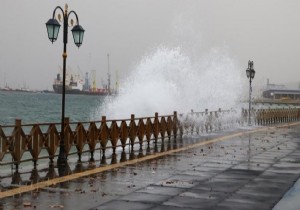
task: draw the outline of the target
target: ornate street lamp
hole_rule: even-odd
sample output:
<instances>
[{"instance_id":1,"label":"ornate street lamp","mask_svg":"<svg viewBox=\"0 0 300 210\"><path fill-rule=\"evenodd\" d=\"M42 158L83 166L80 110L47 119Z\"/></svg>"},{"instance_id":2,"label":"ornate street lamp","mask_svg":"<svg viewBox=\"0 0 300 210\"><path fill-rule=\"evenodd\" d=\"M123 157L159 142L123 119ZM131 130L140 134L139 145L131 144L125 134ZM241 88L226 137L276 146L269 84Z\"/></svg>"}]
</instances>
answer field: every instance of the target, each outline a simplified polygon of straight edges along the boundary
<instances>
[{"instance_id":1,"label":"ornate street lamp","mask_svg":"<svg viewBox=\"0 0 300 210\"><path fill-rule=\"evenodd\" d=\"M248 67L246 71L247 78L249 78L249 104L248 125L251 125L251 98L252 88L251 84L253 79L254 79L255 74L255 70L253 68L253 61L250 61L249 59L248 63Z\"/></svg>"},{"instance_id":2,"label":"ornate street lamp","mask_svg":"<svg viewBox=\"0 0 300 210\"><path fill-rule=\"evenodd\" d=\"M59 22L55 19L55 14L57 9L61 10L63 17L63 41L64 45L63 54L63 76L62 99L62 107L61 126L61 130L60 147L59 154L57 162L57 164L61 166L67 164L66 152L65 151L64 132L65 128L64 124L65 116L65 94L66 66L67 50L66 45L67 47L68 35L68 23L69 17L72 13L75 15L77 24L73 27L72 31L74 42L77 47L80 47L82 43L85 30L79 25L79 21L76 12L72 10L72 11L68 12L68 6L66 3L65 7L65 11L59 6L56 7L53 12L53 17L47 21L46 25L49 39L52 43L56 41L59 32L60 26ZM60 14L59 13L58 17L59 21L61 18ZM73 25L73 21L71 18L71 25Z\"/></svg>"}]
</instances>

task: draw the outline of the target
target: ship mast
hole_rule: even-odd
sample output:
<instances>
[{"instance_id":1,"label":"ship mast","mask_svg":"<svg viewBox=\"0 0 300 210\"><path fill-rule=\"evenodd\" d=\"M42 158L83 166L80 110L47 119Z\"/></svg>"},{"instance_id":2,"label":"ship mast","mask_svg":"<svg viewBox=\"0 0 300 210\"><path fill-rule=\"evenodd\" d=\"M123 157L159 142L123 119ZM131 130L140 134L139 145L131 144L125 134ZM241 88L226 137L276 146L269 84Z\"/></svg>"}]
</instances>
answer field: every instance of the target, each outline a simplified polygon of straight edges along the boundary
<instances>
[{"instance_id":1,"label":"ship mast","mask_svg":"<svg viewBox=\"0 0 300 210\"><path fill-rule=\"evenodd\" d=\"M107 72L108 80L108 86L107 87L109 96L111 94L110 83L111 82L110 79L111 75L110 74L110 70L109 66L110 68L109 63L109 54L107 54L108 62L108 74Z\"/></svg>"},{"instance_id":2,"label":"ship mast","mask_svg":"<svg viewBox=\"0 0 300 210\"><path fill-rule=\"evenodd\" d=\"M4 88L7 87L6 77L6 73L4 71L4 82L3 80L4 84Z\"/></svg>"},{"instance_id":3,"label":"ship mast","mask_svg":"<svg viewBox=\"0 0 300 210\"><path fill-rule=\"evenodd\" d=\"M92 70L92 80L93 78L92 87L92 91L95 92L97 88L96 85L96 71L94 70Z\"/></svg>"},{"instance_id":4,"label":"ship mast","mask_svg":"<svg viewBox=\"0 0 300 210\"><path fill-rule=\"evenodd\" d=\"M117 69L116 71L116 76L115 89L115 93L118 94L119 90L119 74Z\"/></svg>"}]
</instances>

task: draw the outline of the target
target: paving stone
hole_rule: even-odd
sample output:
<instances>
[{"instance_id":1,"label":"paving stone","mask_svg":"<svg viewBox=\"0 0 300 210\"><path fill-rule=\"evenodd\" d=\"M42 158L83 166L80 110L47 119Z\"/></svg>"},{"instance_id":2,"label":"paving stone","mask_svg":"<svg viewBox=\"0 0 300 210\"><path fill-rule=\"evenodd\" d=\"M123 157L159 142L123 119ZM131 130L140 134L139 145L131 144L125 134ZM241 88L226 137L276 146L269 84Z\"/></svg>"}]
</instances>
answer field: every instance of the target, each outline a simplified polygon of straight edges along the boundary
<instances>
[{"instance_id":1,"label":"paving stone","mask_svg":"<svg viewBox=\"0 0 300 210\"><path fill-rule=\"evenodd\" d=\"M150 209L152 210L195 210L195 208L181 207L172 206L164 205L159 205L153 208Z\"/></svg>"},{"instance_id":2,"label":"paving stone","mask_svg":"<svg viewBox=\"0 0 300 210\"><path fill-rule=\"evenodd\" d=\"M283 167L273 166L267 169L267 171L269 171L273 173L288 173L297 175L300 174L300 169L297 167Z\"/></svg>"},{"instance_id":3,"label":"paving stone","mask_svg":"<svg viewBox=\"0 0 300 210\"><path fill-rule=\"evenodd\" d=\"M289 185L294 184L295 181L290 179L284 179L284 177L280 178L281 177L271 176L260 176L258 177L257 177L252 180L253 182L264 183L274 185L282 184L285 185Z\"/></svg>"},{"instance_id":4,"label":"paving stone","mask_svg":"<svg viewBox=\"0 0 300 210\"><path fill-rule=\"evenodd\" d=\"M161 203L167 200L171 197L171 195L167 195L155 194L139 192L134 192L124 196L120 197L119 200L130 201L135 201L145 203Z\"/></svg>"},{"instance_id":5,"label":"paving stone","mask_svg":"<svg viewBox=\"0 0 300 210\"><path fill-rule=\"evenodd\" d=\"M183 208L188 208L203 209L207 209L211 208L217 204L212 200L207 199L203 198L196 198L184 196L176 196L162 204L172 206Z\"/></svg>"},{"instance_id":6,"label":"paving stone","mask_svg":"<svg viewBox=\"0 0 300 210\"><path fill-rule=\"evenodd\" d=\"M224 171L228 168L219 168L215 167L215 168L200 166L193 168L196 170L194 171L205 172L213 174L220 173L222 171Z\"/></svg>"},{"instance_id":7,"label":"paving stone","mask_svg":"<svg viewBox=\"0 0 300 210\"><path fill-rule=\"evenodd\" d=\"M151 185L144 188L137 191L135 191L139 193L139 192L152 194L163 195L167 195L172 196L177 195L184 191L184 189L180 188L171 187L165 186L159 186Z\"/></svg>"},{"instance_id":8,"label":"paving stone","mask_svg":"<svg viewBox=\"0 0 300 210\"><path fill-rule=\"evenodd\" d=\"M279 182L292 182L297 180L300 174L289 173L285 173L284 171L275 172L270 170L267 170L263 172L260 177L263 178L275 180Z\"/></svg>"},{"instance_id":9,"label":"paving stone","mask_svg":"<svg viewBox=\"0 0 300 210\"><path fill-rule=\"evenodd\" d=\"M292 155L288 155L290 156L287 156L281 159L280 161L284 162L293 163L300 163L300 156L296 155L298 156Z\"/></svg>"},{"instance_id":10,"label":"paving stone","mask_svg":"<svg viewBox=\"0 0 300 210\"><path fill-rule=\"evenodd\" d=\"M237 190L243 186L248 182L247 180L237 179L226 179L216 178L212 178L212 179L206 182L202 183L200 183L192 189L202 189L207 190L220 192L224 192L231 193Z\"/></svg>"},{"instance_id":11,"label":"paving stone","mask_svg":"<svg viewBox=\"0 0 300 210\"><path fill-rule=\"evenodd\" d=\"M250 162L258 163L273 164L275 163L273 162L275 162L273 158L272 159L259 156L255 156L250 158Z\"/></svg>"},{"instance_id":12,"label":"paving stone","mask_svg":"<svg viewBox=\"0 0 300 210\"><path fill-rule=\"evenodd\" d=\"M199 179L202 180L203 178L201 177L185 175L176 175L166 179L158 182L154 185L166 186L171 187L188 188L191 188L198 184L200 181L195 179Z\"/></svg>"},{"instance_id":13,"label":"paving stone","mask_svg":"<svg viewBox=\"0 0 300 210\"><path fill-rule=\"evenodd\" d=\"M205 180L210 178L213 177L219 173L215 172L203 171L193 170L187 170L178 172L180 175L187 175L196 176L198 177L197 180Z\"/></svg>"},{"instance_id":14,"label":"paving stone","mask_svg":"<svg viewBox=\"0 0 300 210\"><path fill-rule=\"evenodd\" d=\"M213 210L259 210L270 209L269 206L262 203L245 203L247 202L241 203L243 202L226 201L210 209Z\"/></svg>"},{"instance_id":15,"label":"paving stone","mask_svg":"<svg viewBox=\"0 0 300 210\"><path fill-rule=\"evenodd\" d=\"M258 176L258 175L262 173L259 171L248 170L242 169L235 169L231 168L215 176L215 178L228 179L236 179L245 180L249 180L253 179L253 178Z\"/></svg>"},{"instance_id":16,"label":"paving stone","mask_svg":"<svg viewBox=\"0 0 300 210\"><path fill-rule=\"evenodd\" d=\"M230 196L230 198L226 199L226 201L239 202L252 204L256 204L263 203L263 205L268 206L269 206L269 208L273 207L277 202L276 201L276 196L272 196L268 195L268 196L260 194L254 193L243 193L237 192ZM278 195L277 197L279 197Z\"/></svg>"},{"instance_id":17,"label":"paving stone","mask_svg":"<svg viewBox=\"0 0 300 210\"><path fill-rule=\"evenodd\" d=\"M241 163L231 168L236 169L250 170L259 171L263 171L267 169L269 166L270 168L270 164L262 163L245 162L243 163Z\"/></svg>"},{"instance_id":18,"label":"paving stone","mask_svg":"<svg viewBox=\"0 0 300 210\"><path fill-rule=\"evenodd\" d=\"M221 192L212 191L200 189L188 189L188 190L179 194L179 196L184 197L189 197L193 198L206 199L214 203L217 203L223 200L231 195L231 193Z\"/></svg>"},{"instance_id":19,"label":"paving stone","mask_svg":"<svg viewBox=\"0 0 300 210\"><path fill-rule=\"evenodd\" d=\"M242 188L235 192L237 194L245 194L247 196L259 196L272 199L275 201L279 200L282 196L281 194L275 193L271 191L258 191L254 188L249 188L249 187L247 188Z\"/></svg>"},{"instance_id":20,"label":"paving stone","mask_svg":"<svg viewBox=\"0 0 300 210\"><path fill-rule=\"evenodd\" d=\"M292 186L290 185L279 185L275 186L269 183L268 184L258 183L253 182L244 186L244 189L247 189L251 191L260 193L266 195L270 195L275 194L279 196L277 197L282 197L287 190Z\"/></svg>"},{"instance_id":21,"label":"paving stone","mask_svg":"<svg viewBox=\"0 0 300 210\"><path fill-rule=\"evenodd\" d=\"M151 209L149 208L156 206L153 204L137 202L130 202L118 200L114 200L95 208L92 208L92 210L116 210L120 209L125 210L144 210Z\"/></svg>"},{"instance_id":22,"label":"paving stone","mask_svg":"<svg viewBox=\"0 0 300 210\"><path fill-rule=\"evenodd\" d=\"M228 168L232 167L232 164L219 163L213 162L207 162L203 164L199 167L205 167L214 169L225 170Z\"/></svg>"}]
</instances>

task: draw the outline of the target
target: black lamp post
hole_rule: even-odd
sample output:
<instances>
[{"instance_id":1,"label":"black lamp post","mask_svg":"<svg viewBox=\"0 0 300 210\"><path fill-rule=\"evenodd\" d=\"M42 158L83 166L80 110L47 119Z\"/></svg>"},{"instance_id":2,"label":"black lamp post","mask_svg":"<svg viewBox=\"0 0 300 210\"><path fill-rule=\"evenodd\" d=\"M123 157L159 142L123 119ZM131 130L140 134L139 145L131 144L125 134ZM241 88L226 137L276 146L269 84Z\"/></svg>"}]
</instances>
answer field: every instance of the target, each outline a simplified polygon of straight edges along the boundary
<instances>
[{"instance_id":1,"label":"black lamp post","mask_svg":"<svg viewBox=\"0 0 300 210\"><path fill-rule=\"evenodd\" d=\"M72 11L68 12L68 6L66 3L65 7L65 11L59 6L56 7L53 12L53 17L47 21L46 25L48 34L48 37L52 43L57 40L57 38L59 31L60 26L59 22L55 19L55 14L57 9L60 9L63 15L63 41L64 45L63 54L63 76L62 99L62 107L61 126L61 130L60 147L59 154L57 162L58 165L66 165L67 161L65 149L64 135L64 131L65 107L65 91L66 63L67 53L68 29L68 21L69 17L72 13L75 15L77 24L73 27L72 31L74 42L77 47L80 47L82 43L83 39L84 31L85 31L79 24L78 16L77 16L76 12L72 10ZM60 15L59 13L58 18L60 21ZM71 20L71 24L73 25L73 20Z\"/></svg>"},{"instance_id":2,"label":"black lamp post","mask_svg":"<svg viewBox=\"0 0 300 210\"><path fill-rule=\"evenodd\" d=\"M249 59L248 63L248 67L246 71L247 78L249 78L249 114L248 125L251 125L251 117L250 119L251 115L250 117L251 113L251 98L252 88L251 84L253 79L254 79L255 74L255 70L253 68L253 61L250 61Z\"/></svg>"}]
</instances>

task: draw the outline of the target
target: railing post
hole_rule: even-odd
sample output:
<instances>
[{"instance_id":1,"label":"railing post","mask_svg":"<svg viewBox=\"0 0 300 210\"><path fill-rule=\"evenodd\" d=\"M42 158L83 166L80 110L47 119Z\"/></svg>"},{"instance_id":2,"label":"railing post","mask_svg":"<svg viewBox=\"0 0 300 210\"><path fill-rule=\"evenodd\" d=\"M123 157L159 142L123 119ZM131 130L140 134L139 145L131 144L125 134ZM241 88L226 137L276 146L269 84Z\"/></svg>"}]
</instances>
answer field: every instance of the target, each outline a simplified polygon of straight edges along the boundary
<instances>
[{"instance_id":1,"label":"railing post","mask_svg":"<svg viewBox=\"0 0 300 210\"><path fill-rule=\"evenodd\" d=\"M137 134L135 120L135 115L133 114L131 114L130 127L130 131L129 135L131 146L130 154L129 155L129 159L132 160L136 158L134 151L134 142L136 138L136 132Z\"/></svg>"},{"instance_id":2,"label":"railing post","mask_svg":"<svg viewBox=\"0 0 300 210\"><path fill-rule=\"evenodd\" d=\"M16 156L20 158L17 159L21 159L21 150L20 152L21 146L21 135L20 133L22 121L23 120L17 119L16 118L15 123L17 131L15 139L16 140L15 143L15 148L16 148L18 149L14 151L16 151ZM16 166L16 170L18 170L20 162L19 161L15 164Z\"/></svg>"},{"instance_id":3,"label":"railing post","mask_svg":"<svg viewBox=\"0 0 300 210\"><path fill-rule=\"evenodd\" d=\"M130 135L131 144L132 150L134 146L134 142L136 137L136 133L135 120L135 115L133 114L131 114L130 127L130 132L129 136Z\"/></svg>"},{"instance_id":4,"label":"railing post","mask_svg":"<svg viewBox=\"0 0 300 210\"><path fill-rule=\"evenodd\" d=\"M190 121L191 127L191 134L193 134L194 130L194 112L192 108L191 111L191 117Z\"/></svg>"},{"instance_id":5,"label":"railing post","mask_svg":"<svg viewBox=\"0 0 300 210\"><path fill-rule=\"evenodd\" d=\"M208 109L205 109L205 128L207 134L208 132Z\"/></svg>"},{"instance_id":6,"label":"railing post","mask_svg":"<svg viewBox=\"0 0 300 210\"><path fill-rule=\"evenodd\" d=\"M209 118L209 124L210 132L212 132L212 128L213 130L212 125L213 117L213 113L211 110Z\"/></svg>"},{"instance_id":7,"label":"railing post","mask_svg":"<svg viewBox=\"0 0 300 210\"><path fill-rule=\"evenodd\" d=\"M155 116L153 130L155 139L155 143L156 145L157 141L159 133L159 123L158 114L156 111Z\"/></svg>"},{"instance_id":8,"label":"railing post","mask_svg":"<svg viewBox=\"0 0 300 210\"><path fill-rule=\"evenodd\" d=\"M13 147L14 151L13 151L15 158L14 158L16 169L18 172L18 167L20 163L21 153L22 142L21 141L21 132L20 134L21 126L21 119L15 119L15 128L17 132L15 134L15 139Z\"/></svg>"},{"instance_id":9,"label":"railing post","mask_svg":"<svg viewBox=\"0 0 300 210\"><path fill-rule=\"evenodd\" d=\"M178 122L177 115L177 111L174 111L173 124L173 134L175 139L176 139L178 130Z\"/></svg>"},{"instance_id":10,"label":"railing post","mask_svg":"<svg viewBox=\"0 0 300 210\"><path fill-rule=\"evenodd\" d=\"M103 144L100 143L100 144L102 148L102 152L103 154L101 160L102 162L100 163L104 163L105 161L103 160L106 160L105 155L106 147L106 143L103 147ZM101 125L106 125L106 116L102 116L101 123ZM91 158L93 158L93 151L91 151ZM108 139L105 140L106 142L107 140ZM101 139L102 140L103 142L103 139Z\"/></svg>"},{"instance_id":11,"label":"railing post","mask_svg":"<svg viewBox=\"0 0 300 210\"><path fill-rule=\"evenodd\" d=\"M220 107L218 110L219 114L218 112L217 117L218 119L217 120L218 124L218 128L220 131L222 126L221 121L221 119L222 111Z\"/></svg>"},{"instance_id":12,"label":"railing post","mask_svg":"<svg viewBox=\"0 0 300 210\"><path fill-rule=\"evenodd\" d=\"M180 114L181 120L182 121L178 120L177 122L179 127L178 126L179 129L179 133L181 139L183 136L183 125L184 127L183 123L184 125L183 118L183 114Z\"/></svg>"},{"instance_id":13,"label":"railing post","mask_svg":"<svg viewBox=\"0 0 300 210\"><path fill-rule=\"evenodd\" d=\"M65 117L64 120L64 138L63 136L64 140L64 147L66 159L69 154L69 150L71 146L72 146L74 145L69 145L70 143L70 137L69 132L66 132L66 128L70 127L69 126L69 117ZM65 135L68 134L67 136Z\"/></svg>"}]
</instances>

